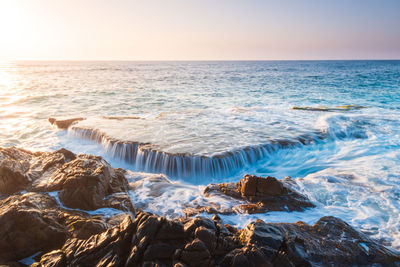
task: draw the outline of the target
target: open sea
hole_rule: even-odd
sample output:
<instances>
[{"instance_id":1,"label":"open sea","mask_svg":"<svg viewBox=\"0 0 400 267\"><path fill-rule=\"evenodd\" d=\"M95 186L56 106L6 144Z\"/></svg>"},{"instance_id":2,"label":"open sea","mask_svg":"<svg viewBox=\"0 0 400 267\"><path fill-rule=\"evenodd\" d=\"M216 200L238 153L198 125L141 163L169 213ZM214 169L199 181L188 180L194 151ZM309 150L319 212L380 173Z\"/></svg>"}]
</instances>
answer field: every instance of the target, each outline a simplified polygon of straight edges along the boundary
<instances>
[{"instance_id":1,"label":"open sea","mask_svg":"<svg viewBox=\"0 0 400 267\"><path fill-rule=\"evenodd\" d=\"M30 62L0 63L0 147L16 146L32 150L50 151L64 147L76 153L88 153L102 156L112 165L130 170L129 180L141 184L130 194L134 204L146 210L169 217L183 216L182 208L192 204L217 203L222 206L232 205L227 199L204 198L202 191L208 183L236 182L245 174L283 178L289 175L297 181L300 191L308 196L318 207L301 212L275 212L253 215L241 214L221 216L225 222L241 227L258 218L271 222L295 222L299 220L314 224L321 216L332 215L338 217L390 247L400 250L400 61L284 61L158 62ZM58 130L48 122L48 117L63 118L86 117L67 130Z\"/></svg>"}]
</instances>

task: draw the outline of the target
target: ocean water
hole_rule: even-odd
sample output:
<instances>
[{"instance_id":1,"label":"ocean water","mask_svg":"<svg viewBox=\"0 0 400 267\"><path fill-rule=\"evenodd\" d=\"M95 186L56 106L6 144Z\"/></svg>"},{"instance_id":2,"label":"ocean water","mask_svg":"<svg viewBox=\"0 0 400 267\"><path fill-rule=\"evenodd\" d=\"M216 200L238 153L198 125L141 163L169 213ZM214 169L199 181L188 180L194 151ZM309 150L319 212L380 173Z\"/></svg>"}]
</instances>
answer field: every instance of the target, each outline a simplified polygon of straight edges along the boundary
<instances>
[{"instance_id":1,"label":"ocean water","mask_svg":"<svg viewBox=\"0 0 400 267\"><path fill-rule=\"evenodd\" d=\"M242 214L222 216L226 223L242 226L257 218L273 222L293 222L301 220L311 224L324 215L338 216L362 231L396 249L400 249L400 61L309 61L199 62L32 62L10 62L0 64L0 146L19 146L27 149L49 151L63 147L75 152L101 155L115 167L122 167L131 171L128 178L137 188L131 192L132 201L141 208L169 217L183 216L183 207L212 204L227 207L236 204L222 197L203 197L202 192L206 184L218 182L236 182L243 174L270 175L279 178L291 176L297 181L300 191L308 196L318 207L301 212L275 212L253 215ZM46 120L50 117L61 118L86 117L66 131L56 129ZM313 109L293 109L293 107L320 107L334 108L322 111Z\"/></svg>"}]
</instances>

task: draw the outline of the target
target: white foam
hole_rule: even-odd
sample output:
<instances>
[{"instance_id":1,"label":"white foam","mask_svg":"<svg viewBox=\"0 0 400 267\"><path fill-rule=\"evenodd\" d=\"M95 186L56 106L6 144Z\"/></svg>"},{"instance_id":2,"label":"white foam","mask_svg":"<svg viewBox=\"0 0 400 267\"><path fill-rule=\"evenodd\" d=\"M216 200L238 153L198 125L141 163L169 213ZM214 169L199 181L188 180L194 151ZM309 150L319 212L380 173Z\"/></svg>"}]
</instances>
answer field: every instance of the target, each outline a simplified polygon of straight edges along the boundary
<instances>
[{"instance_id":1,"label":"white foam","mask_svg":"<svg viewBox=\"0 0 400 267\"><path fill-rule=\"evenodd\" d=\"M69 208L63 205L59 198L58 193L59 195L59 191L54 191L52 192L48 192L48 194L56 199L58 205L62 208L68 210L80 211L91 215L101 215L105 217L112 217L112 216L125 213L123 211L112 208L101 208L94 210L86 210Z\"/></svg>"}]
</instances>

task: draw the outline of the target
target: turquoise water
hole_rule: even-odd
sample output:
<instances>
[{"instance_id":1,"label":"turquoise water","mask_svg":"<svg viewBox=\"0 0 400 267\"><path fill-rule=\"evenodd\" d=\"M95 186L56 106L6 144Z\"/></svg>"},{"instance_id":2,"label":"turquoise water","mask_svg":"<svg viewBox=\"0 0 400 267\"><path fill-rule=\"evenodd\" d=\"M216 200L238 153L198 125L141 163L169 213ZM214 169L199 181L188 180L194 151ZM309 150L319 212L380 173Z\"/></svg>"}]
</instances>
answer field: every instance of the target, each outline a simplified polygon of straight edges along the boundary
<instances>
[{"instance_id":1,"label":"turquoise water","mask_svg":"<svg viewBox=\"0 0 400 267\"><path fill-rule=\"evenodd\" d=\"M302 191L317 204L317 208L301 213L272 213L254 216L243 215L225 216L226 220L239 226L258 217L271 221L290 221L303 220L311 223L324 214L339 216L360 229L396 248L400 248L400 166L400 61L274 61L228 62L13 62L0 65L0 146L14 145L35 150L51 150L63 147L79 152L102 155L114 166L145 173L131 175L133 180L152 176L146 173L164 173L172 183L168 188L155 197L150 195L153 183L146 180L141 188L132 193L132 197L146 209L171 217L181 214L182 204L208 201L201 194L202 188L210 182L236 181L245 173L282 177L289 176L295 177ZM78 117L88 118L74 126L99 131L119 141L146 143L133 158L126 160L125 154L106 142L99 143L85 138L75 129L60 132L47 122L48 117ZM335 107L344 105L354 105L366 107L330 111L298 110L291 107ZM124 120L107 119L103 116L135 116Z\"/></svg>"}]
</instances>

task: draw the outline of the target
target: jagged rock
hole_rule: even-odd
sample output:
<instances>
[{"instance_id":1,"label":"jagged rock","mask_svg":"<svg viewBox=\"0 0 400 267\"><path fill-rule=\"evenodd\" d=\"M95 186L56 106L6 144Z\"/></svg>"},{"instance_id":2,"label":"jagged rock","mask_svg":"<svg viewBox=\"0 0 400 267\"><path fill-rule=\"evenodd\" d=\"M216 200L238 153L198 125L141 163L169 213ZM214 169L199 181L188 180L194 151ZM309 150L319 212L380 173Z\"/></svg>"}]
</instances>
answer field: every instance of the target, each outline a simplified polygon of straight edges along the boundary
<instances>
[{"instance_id":1,"label":"jagged rock","mask_svg":"<svg viewBox=\"0 0 400 267\"><path fill-rule=\"evenodd\" d=\"M365 266L372 264L387 266L398 266L400 262L400 254L390 250L378 244L339 219L332 217L323 217L315 225L311 226L302 222L294 223L266 223L260 220L248 225L245 229L221 232L221 219L214 215L212 220L205 218L183 219L170 220L144 212L139 212L133 222L128 215L119 225L84 240L75 238L69 239L61 249L53 251L42 256L40 263L53 266L101 266L105 265L128 266L302 266Z\"/></svg>"},{"instance_id":2,"label":"jagged rock","mask_svg":"<svg viewBox=\"0 0 400 267\"><path fill-rule=\"evenodd\" d=\"M253 201L256 201L264 197L269 196L280 196L286 193L287 189L286 190L282 183L275 178L269 176L264 178L251 175L245 175L243 179L242 178L238 184L238 190L241 194L242 197L246 197Z\"/></svg>"},{"instance_id":3,"label":"jagged rock","mask_svg":"<svg viewBox=\"0 0 400 267\"><path fill-rule=\"evenodd\" d=\"M30 180L26 174L29 169L29 161L31 160L32 154L29 152L21 149L11 148L3 149L5 148L0 148L0 194L10 194L18 191L23 189L29 184Z\"/></svg>"},{"instance_id":4,"label":"jagged rock","mask_svg":"<svg viewBox=\"0 0 400 267\"><path fill-rule=\"evenodd\" d=\"M207 186L204 191L205 196L209 196L211 194L223 194L238 199L246 200L248 203L238 205L232 208L232 212L244 213L262 213L270 211L300 211L306 208L308 208L316 206L303 195L297 192L295 188L295 181L288 177L280 181L273 177L259 177L252 175L245 175L237 184L231 183L212 184ZM220 211L216 209L212 210L205 207L200 207L197 209L188 211L187 214L192 215L197 213L195 212L203 212L216 213ZM230 211L222 210L226 214Z\"/></svg>"},{"instance_id":5,"label":"jagged rock","mask_svg":"<svg viewBox=\"0 0 400 267\"><path fill-rule=\"evenodd\" d=\"M163 217L140 211L136 213L127 195L128 185L122 169L114 169L100 157L74 154L64 149L50 153L40 152L34 153L16 148L0 149L1 185L4 194L15 193L9 196L3 194L0 202L0 264L19 266L18 261L41 251L34 260L41 260L32 266L361 266L400 266L400 254L384 247L338 218L332 217L323 217L315 225L308 225L302 222L292 223L268 223L258 220L241 230L226 224L215 213L211 219L202 217L169 220ZM219 194L248 206L256 212L282 209L300 210L313 204L296 191L296 182L288 178L280 181L270 177L245 176L238 184L229 183L209 186L205 194ZM57 199L42 191L58 191L59 200L67 207L75 208L96 209L100 207L113 207L128 212L110 218L91 216L84 212L60 207ZM24 189L38 192L14 193Z\"/></svg>"},{"instance_id":6,"label":"jagged rock","mask_svg":"<svg viewBox=\"0 0 400 267\"><path fill-rule=\"evenodd\" d=\"M248 225L245 229L241 230L240 238L241 242L247 246L254 246L258 248L266 248L281 252L280 261L285 261L289 260L293 266L312 266L316 265L325 266L366 266L373 263L391 266L396 266L400 265L400 255L378 244L340 219L327 216L329 217L322 217L313 227L302 222L292 223L265 223L260 220L254 223ZM278 265L273 259L272 264Z\"/></svg>"},{"instance_id":7,"label":"jagged rock","mask_svg":"<svg viewBox=\"0 0 400 267\"><path fill-rule=\"evenodd\" d=\"M179 259L190 266L210 266L211 255L206 246L202 241L196 238L192 242L187 244L181 252L180 250L180 254L178 258Z\"/></svg>"},{"instance_id":8,"label":"jagged rock","mask_svg":"<svg viewBox=\"0 0 400 267\"><path fill-rule=\"evenodd\" d=\"M128 191L128 184L122 173L118 170L114 170L111 166L100 157L88 155L80 155L74 160L66 163L51 176L46 186L40 190L51 191L59 191L59 198L64 205L70 208L77 208L87 210L93 210L107 206L106 196L116 193L122 193Z\"/></svg>"},{"instance_id":9,"label":"jagged rock","mask_svg":"<svg viewBox=\"0 0 400 267\"><path fill-rule=\"evenodd\" d=\"M79 121L84 120L85 120L85 118L79 117L78 118L74 118L62 120L60 120L53 118L49 118L48 120L52 125L56 125L59 129L66 129L70 127L73 124Z\"/></svg>"},{"instance_id":10,"label":"jagged rock","mask_svg":"<svg viewBox=\"0 0 400 267\"><path fill-rule=\"evenodd\" d=\"M92 235L100 233L111 227L105 220L97 219L91 217L83 212L71 211L59 208L56 199L44 193L26 193L13 195L0 201L0 263L10 260L18 260L30 256L35 253L41 251L45 252L60 247L69 237L87 238Z\"/></svg>"},{"instance_id":11,"label":"jagged rock","mask_svg":"<svg viewBox=\"0 0 400 267\"><path fill-rule=\"evenodd\" d=\"M264 254L262 249L253 247L245 247L238 249L233 250L226 255L221 263L221 266L244 267L242 266L257 267L270 267L274 266L272 262L271 262L273 258L269 255ZM275 265L277 266L285 266L283 265Z\"/></svg>"},{"instance_id":12,"label":"jagged rock","mask_svg":"<svg viewBox=\"0 0 400 267\"><path fill-rule=\"evenodd\" d=\"M47 195L41 194L29 193L22 195L14 195L0 201L0 258L2 261L9 260L18 260L29 256L38 251L46 251L56 248L64 243L69 234L67 228L60 224L57 212L53 209L58 205L55 199Z\"/></svg>"},{"instance_id":13,"label":"jagged rock","mask_svg":"<svg viewBox=\"0 0 400 267\"><path fill-rule=\"evenodd\" d=\"M199 227L195 229L195 237L203 242L206 246L209 252L214 252L217 244L216 242L217 242L216 234L212 231L202 226Z\"/></svg>"},{"instance_id":14,"label":"jagged rock","mask_svg":"<svg viewBox=\"0 0 400 267\"><path fill-rule=\"evenodd\" d=\"M58 195L60 200L66 207L87 210L92 210L105 207L109 207L119 209L125 211L134 212L134 208L127 193L129 186L124 174L124 170L112 168L107 162L100 157L80 154L76 155L70 151L63 149L52 152L32 152L13 147L11 148L0 148L0 193L9 194L23 190L41 192L59 191Z\"/></svg>"}]
</instances>

